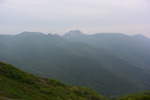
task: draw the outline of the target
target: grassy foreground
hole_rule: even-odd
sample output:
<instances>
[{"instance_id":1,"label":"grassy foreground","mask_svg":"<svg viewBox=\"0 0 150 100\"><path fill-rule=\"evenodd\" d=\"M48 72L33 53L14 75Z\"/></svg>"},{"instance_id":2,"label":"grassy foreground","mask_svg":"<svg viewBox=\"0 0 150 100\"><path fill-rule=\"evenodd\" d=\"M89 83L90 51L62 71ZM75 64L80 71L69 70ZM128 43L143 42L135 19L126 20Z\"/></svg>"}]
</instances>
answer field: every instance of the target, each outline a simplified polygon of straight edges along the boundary
<instances>
[{"instance_id":1,"label":"grassy foreground","mask_svg":"<svg viewBox=\"0 0 150 100\"><path fill-rule=\"evenodd\" d=\"M76 86L72 86L64 84L58 81L53 79L49 79L43 78L36 76L30 74L22 71L12 66L12 65L1 62L0 63L0 100L8 100L15 99L28 100L107 100L106 98L100 95L96 92L88 88L84 87Z\"/></svg>"},{"instance_id":2,"label":"grassy foreground","mask_svg":"<svg viewBox=\"0 0 150 100\"><path fill-rule=\"evenodd\" d=\"M75 86L71 86L63 83L57 80L44 78L38 77L20 70L9 64L8 64L1 62L0 63L0 100L107 100L104 96L100 95L96 92L90 89L85 87ZM125 96L114 99L112 100L150 100L150 90L148 91L140 92L132 94L129 94Z\"/></svg>"}]
</instances>

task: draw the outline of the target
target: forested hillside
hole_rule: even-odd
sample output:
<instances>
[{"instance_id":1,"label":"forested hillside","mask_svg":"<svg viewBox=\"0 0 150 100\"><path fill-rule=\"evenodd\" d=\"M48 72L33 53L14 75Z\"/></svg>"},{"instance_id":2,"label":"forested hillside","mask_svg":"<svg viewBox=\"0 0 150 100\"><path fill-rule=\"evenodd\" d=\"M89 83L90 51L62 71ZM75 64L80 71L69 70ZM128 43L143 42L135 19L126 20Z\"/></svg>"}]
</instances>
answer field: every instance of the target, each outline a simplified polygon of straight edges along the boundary
<instances>
[{"instance_id":1,"label":"forested hillside","mask_svg":"<svg viewBox=\"0 0 150 100\"><path fill-rule=\"evenodd\" d=\"M78 85L85 86L91 88L95 90L101 94L108 97L122 95L132 92L142 90L146 90L150 88L150 74L147 66L141 66L135 63L129 61L120 56L110 49L103 47L96 46L89 43L84 43L79 41L77 42L73 42L65 38L65 39L60 36L50 34L46 35L42 33L32 32L24 32L17 35L0 35L0 60L11 64L22 70L32 74L37 75L48 78L54 78L68 84L73 85ZM100 39L99 35L96 39ZM103 42L98 42L99 45ZM77 37L80 33L77 35L73 33ZM143 60L142 62L145 62L144 57Z\"/></svg>"},{"instance_id":2,"label":"forested hillside","mask_svg":"<svg viewBox=\"0 0 150 100\"><path fill-rule=\"evenodd\" d=\"M10 100L15 99L28 100L108 100L96 92L88 88L77 86L73 86L67 85L56 80L52 79L43 78L36 76L30 74L22 71L16 68L11 65L1 62L0 63L0 100Z\"/></svg>"},{"instance_id":3,"label":"forested hillside","mask_svg":"<svg viewBox=\"0 0 150 100\"><path fill-rule=\"evenodd\" d=\"M148 91L144 91L135 93L129 94L123 97L117 98L117 100L150 100L150 90Z\"/></svg>"},{"instance_id":4,"label":"forested hillside","mask_svg":"<svg viewBox=\"0 0 150 100\"><path fill-rule=\"evenodd\" d=\"M53 100L107 100L106 98L94 91L90 89L85 87L75 86L71 86L60 82L60 81L52 79L42 78L22 71L9 64L8 64L1 62L0 63L0 100L12 100L16 99L33 100L48 100L46 99ZM129 94L125 96L112 98L112 100L149 100L150 98L150 91L143 91L145 92L140 92Z\"/></svg>"}]
</instances>

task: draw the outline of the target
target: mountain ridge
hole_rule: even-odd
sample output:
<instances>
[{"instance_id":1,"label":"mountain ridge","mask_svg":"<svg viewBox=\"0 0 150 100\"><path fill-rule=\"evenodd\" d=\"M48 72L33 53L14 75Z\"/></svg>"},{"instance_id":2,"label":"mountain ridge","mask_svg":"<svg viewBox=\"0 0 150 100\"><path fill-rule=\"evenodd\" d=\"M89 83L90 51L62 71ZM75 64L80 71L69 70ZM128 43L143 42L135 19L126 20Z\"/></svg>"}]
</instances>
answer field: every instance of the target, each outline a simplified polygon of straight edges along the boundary
<instances>
[{"instance_id":1,"label":"mountain ridge","mask_svg":"<svg viewBox=\"0 0 150 100\"><path fill-rule=\"evenodd\" d=\"M118 34L113 33L109 33L105 34L103 33L101 34L97 33L99 34L87 35L78 37L74 37L66 39L73 42L80 42L89 44L93 46L104 48L108 50L109 50L125 60L129 61L130 62L138 65L139 66L144 66L142 67L150 70L149 66L150 66L149 60L147 59L150 59L150 52L149 54L150 48L150 43L149 39L145 37L140 35L140 39L135 37L136 36L131 36L123 34L117 33ZM144 58L144 60L143 60L139 58Z\"/></svg>"},{"instance_id":2,"label":"mountain ridge","mask_svg":"<svg viewBox=\"0 0 150 100\"><path fill-rule=\"evenodd\" d=\"M4 44L0 46L0 60L14 65L18 68L22 70L33 74L43 76L41 77L53 78L57 79L65 83L68 83L72 85L77 85L86 86L91 88L106 96L122 95L127 93L136 91L141 90L145 90L149 88L149 84L150 76L147 71L126 60L121 58L113 52L111 50L100 47L95 46L88 43L77 41L78 43L70 41L61 37L62 36L57 36L52 34L48 35L42 35L37 34L36 36L32 36L26 37L22 36L20 37L12 36L8 38L3 39L2 40L0 36L0 43ZM80 35L80 39L84 40ZM104 42L96 42L99 44ZM100 39L100 36L95 38ZM8 40L11 44L9 46ZM6 48L3 48L4 45Z\"/></svg>"}]
</instances>

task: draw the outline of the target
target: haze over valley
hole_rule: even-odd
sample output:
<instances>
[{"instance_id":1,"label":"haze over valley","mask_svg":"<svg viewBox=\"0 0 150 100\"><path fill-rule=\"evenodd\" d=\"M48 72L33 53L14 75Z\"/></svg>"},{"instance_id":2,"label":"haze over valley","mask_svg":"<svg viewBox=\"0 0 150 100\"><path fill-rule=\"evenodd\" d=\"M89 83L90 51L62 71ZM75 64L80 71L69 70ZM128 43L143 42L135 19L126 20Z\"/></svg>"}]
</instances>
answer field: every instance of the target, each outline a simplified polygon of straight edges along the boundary
<instances>
[{"instance_id":1,"label":"haze over valley","mask_svg":"<svg viewBox=\"0 0 150 100\"><path fill-rule=\"evenodd\" d=\"M150 72L149 74L150 69L150 65L149 61L150 57L150 39L142 35L138 35L130 36L124 34L118 33L109 33L105 34L103 33L99 33L91 35L87 35L78 30L73 30L60 37L58 34L45 34L38 32L25 32L15 35L0 35L0 61L6 62L13 65L22 70L29 73L43 77L56 79L68 84L72 85L76 85L85 86L93 89L99 93L106 97L110 97L128 94L128 93L150 89Z\"/></svg>"},{"instance_id":2,"label":"haze over valley","mask_svg":"<svg viewBox=\"0 0 150 100\"><path fill-rule=\"evenodd\" d=\"M0 0L0 100L150 100L150 28L149 30L150 22L150 0L37 0Z\"/></svg>"}]
</instances>

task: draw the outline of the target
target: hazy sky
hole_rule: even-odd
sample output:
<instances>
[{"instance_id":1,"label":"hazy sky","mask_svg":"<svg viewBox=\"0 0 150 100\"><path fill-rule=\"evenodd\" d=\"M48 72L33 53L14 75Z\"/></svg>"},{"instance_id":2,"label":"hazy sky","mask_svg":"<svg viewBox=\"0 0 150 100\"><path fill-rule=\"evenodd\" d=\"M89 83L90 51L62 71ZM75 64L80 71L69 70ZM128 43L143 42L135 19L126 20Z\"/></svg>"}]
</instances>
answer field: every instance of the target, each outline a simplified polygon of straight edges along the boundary
<instances>
[{"instance_id":1,"label":"hazy sky","mask_svg":"<svg viewBox=\"0 0 150 100\"><path fill-rule=\"evenodd\" d=\"M37 31L45 33L54 33L63 34L71 30L78 29L85 33L89 34L103 32L116 32L130 34L139 34L139 33L150 37L150 0L0 0L0 34L17 34L24 31Z\"/></svg>"}]
</instances>

